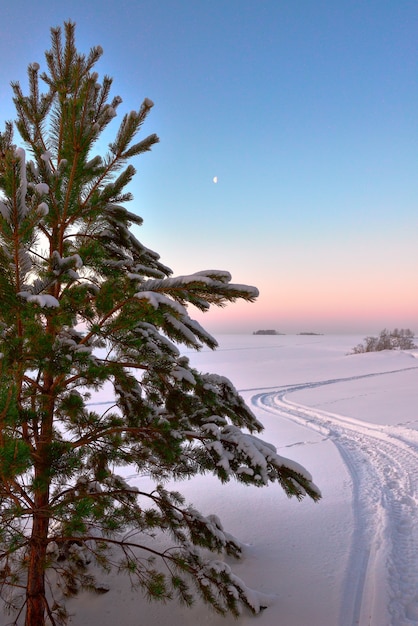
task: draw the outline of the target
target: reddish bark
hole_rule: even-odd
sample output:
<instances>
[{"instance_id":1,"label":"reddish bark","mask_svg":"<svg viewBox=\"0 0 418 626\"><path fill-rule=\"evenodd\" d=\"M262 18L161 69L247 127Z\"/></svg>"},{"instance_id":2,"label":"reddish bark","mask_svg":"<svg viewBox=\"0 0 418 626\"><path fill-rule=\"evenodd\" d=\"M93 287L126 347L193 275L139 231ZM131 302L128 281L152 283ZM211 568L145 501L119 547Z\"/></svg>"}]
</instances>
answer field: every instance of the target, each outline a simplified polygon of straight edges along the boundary
<instances>
[{"instance_id":1,"label":"reddish bark","mask_svg":"<svg viewBox=\"0 0 418 626\"><path fill-rule=\"evenodd\" d=\"M37 510L33 518L33 526L29 549L28 570L28 576L26 594L26 609L25 626L44 626L45 622L46 601L45 592L45 570L46 552L48 541L48 526L49 520L45 510L47 507L48 499L43 492L40 497L36 498Z\"/></svg>"}]
</instances>

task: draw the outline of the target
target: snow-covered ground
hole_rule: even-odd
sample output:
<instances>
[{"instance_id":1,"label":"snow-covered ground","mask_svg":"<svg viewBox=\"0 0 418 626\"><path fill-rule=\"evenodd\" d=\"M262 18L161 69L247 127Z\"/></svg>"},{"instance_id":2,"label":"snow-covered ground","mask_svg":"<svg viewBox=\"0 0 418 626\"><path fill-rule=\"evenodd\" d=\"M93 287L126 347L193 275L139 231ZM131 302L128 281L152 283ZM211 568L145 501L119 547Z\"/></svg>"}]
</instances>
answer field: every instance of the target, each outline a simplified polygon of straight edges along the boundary
<instances>
[{"instance_id":1,"label":"snow-covered ground","mask_svg":"<svg viewBox=\"0 0 418 626\"><path fill-rule=\"evenodd\" d=\"M259 489L235 484L221 485L212 477L199 477L176 486L204 514L217 513L228 530L247 546L243 560L231 564L235 572L251 587L270 596L270 606L256 617L244 613L237 621L231 617L222 618L198 602L191 610L172 604L149 604L130 590L128 579L121 575L112 580L110 592L102 596L82 595L70 603L73 626L158 626L163 623L172 626L233 626L412 626L418 623L418 350L347 355L363 336L273 336L233 335L218 337L220 345L218 351L187 352L192 364L201 370L226 375L232 380L265 426L263 438L277 445L279 453L303 464L312 474L323 495L321 502L288 500L277 485ZM144 479L131 478L135 485Z\"/></svg>"}]
</instances>

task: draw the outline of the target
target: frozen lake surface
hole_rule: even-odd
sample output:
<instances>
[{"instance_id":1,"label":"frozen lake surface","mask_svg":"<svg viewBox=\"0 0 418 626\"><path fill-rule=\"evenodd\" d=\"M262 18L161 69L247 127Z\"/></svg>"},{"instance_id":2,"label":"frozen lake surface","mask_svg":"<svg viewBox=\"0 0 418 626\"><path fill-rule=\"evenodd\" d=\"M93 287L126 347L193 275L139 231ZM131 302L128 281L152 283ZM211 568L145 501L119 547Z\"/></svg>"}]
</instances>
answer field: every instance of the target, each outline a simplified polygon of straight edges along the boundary
<instances>
[{"instance_id":1,"label":"frozen lake surface","mask_svg":"<svg viewBox=\"0 0 418 626\"><path fill-rule=\"evenodd\" d=\"M251 625L266 626L410 626L418 624L418 350L385 352L353 355L347 353L362 340L363 336L273 336L232 335L217 337L220 344L218 351L185 352L197 369L229 376L265 427L262 438L273 443L281 454L304 465L312 474L323 495L321 502L288 500L277 485L259 489L231 483L223 485L211 477L199 477L175 486L204 514L217 513L226 529L246 545L244 559L230 564L247 585L269 596L271 605L256 618L244 613L239 619L219 617L198 602L191 610L172 603L167 605L149 604L130 590L128 581L122 576L112 579L110 592L100 597L84 595L72 602L69 608L78 614L70 622L75 626L112 626L117 623L127 626L188 626L206 624L213 626ZM140 485L144 479L132 477L132 483Z\"/></svg>"}]
</instances>

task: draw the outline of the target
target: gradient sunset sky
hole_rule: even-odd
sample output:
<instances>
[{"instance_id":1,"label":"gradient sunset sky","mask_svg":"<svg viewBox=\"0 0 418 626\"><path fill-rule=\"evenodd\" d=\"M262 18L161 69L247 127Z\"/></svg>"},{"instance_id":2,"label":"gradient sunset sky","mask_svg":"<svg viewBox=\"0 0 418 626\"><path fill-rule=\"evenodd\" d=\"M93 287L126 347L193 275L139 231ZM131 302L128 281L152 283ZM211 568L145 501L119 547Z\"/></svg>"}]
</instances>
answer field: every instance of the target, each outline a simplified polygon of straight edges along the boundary
<instances>
[{"instance_id":1,"label":"gradient sunset sky","mask_svg":"<svg viewBox=\"0 0 418 626\"><path fill-rule=\"evenodd\" d=\"M44 52L50 45L49 28L70 19L77 23L77 45L82 52L99 43L105 49L98 70L114 77L113 94L123 97L120 115L138 107L145 96L156 102L143 133L157 132L162 142L133 163L139 172L132 188L136 200L128 208L145 218L138 236L145 245L157 251L176 275L211 268L230 270L234 282L256 285L261 293L256 304L239 303L195 317L211 332L246 332L268 327L287 333L304 331L377 333L385 327L410 327L418 333L418 3L414 0L219 0L37 1L15 0L3 2L0 29L0 75L1 121L14 118L10 81L19 80L26 91L26 67L35 60L45 69Z\"/></svg>"}]
</instances>

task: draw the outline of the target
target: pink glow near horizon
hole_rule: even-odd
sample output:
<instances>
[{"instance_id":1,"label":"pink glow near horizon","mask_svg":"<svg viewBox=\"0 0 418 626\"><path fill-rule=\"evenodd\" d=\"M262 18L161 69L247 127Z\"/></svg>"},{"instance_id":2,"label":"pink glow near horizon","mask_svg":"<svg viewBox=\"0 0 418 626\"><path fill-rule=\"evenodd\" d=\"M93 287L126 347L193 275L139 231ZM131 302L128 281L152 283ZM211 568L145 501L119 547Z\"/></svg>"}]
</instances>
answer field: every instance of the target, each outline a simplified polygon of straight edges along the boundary
<instances>
[{"instance_id":1,"label":"pink glow near horizon","mask_svg":"<svg viewBox=\"0 0 418 626\"><path fill-rule=\"evenodd\" d=\"M213 309L205 314L191 313L209 331L234 333L235 332L251 332L260 328L270 328L285 332L354 332L377 333L384 328L407 327L418 332L418 309L414 293L405 295L401 298L388 294L374 298L372 293L367 299L362 291L355 300L350 294L320 294L317 298L301 293L297 297L280 299L276 294L275 298L262 297L255 303L236 302L221 309Z\"/></svg>"}]
</instances>

